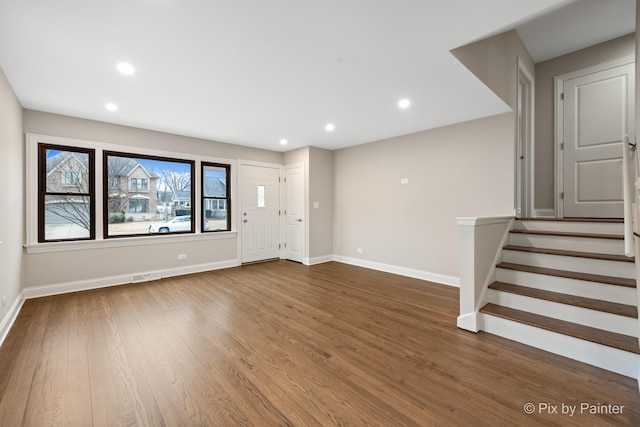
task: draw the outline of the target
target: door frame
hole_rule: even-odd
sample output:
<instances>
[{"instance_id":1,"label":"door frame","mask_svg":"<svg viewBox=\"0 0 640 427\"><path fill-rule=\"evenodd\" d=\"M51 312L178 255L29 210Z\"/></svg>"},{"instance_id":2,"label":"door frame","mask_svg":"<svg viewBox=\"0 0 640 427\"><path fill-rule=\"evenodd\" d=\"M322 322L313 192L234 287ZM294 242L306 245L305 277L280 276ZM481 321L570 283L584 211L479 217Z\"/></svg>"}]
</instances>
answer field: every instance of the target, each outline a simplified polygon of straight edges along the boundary
<instances>
[{"instance_id":1,"label":"door frame","mask_svg":"<svg viewBox=\"0 0 640 427\"><path fill-rule=\"evenodd\" d=\"M240 265L242 265L242 247L243 241L242 214L243 210L242 201L244 178L242 165L273 168L279 170L279 183L278 190L280 195L278 206L279 209L278 234L279 239L282 243L283 224L282 226L283 216L281 215L282 209L282 198L283 165L281 164L255 161L238 159L237 164L238 173L237 174L237 187L238 191L237 196L238 202L238 206L235 210L235 220L238 225L237 258ZM279 245L279 258L283 259L283 249L281 243Z\"/></svg>"},{"instance_id":2,"label":"door frame","mask_svg":"<svg viewBox=\"0 0 640 427\"><path fill-rule=\"evenodd\" d=\"M534 120L535 98L535 81L534 74L525 65L519 56L517 62L516 116L515 137L516 144L515 155L515 207L517 217L534 217L534 184L533 173L535 169L534 158ZM521 133L519 115L524 115L525 125L524 133ZM526 94L521 101L520 88L521 83L525 88ZM521 161L520 156L524 156L524 161ZM523 141L520 136L524 135Z\"/></svg>"},{"instance_id":3,"label":"door frame","mask_svg":"<svg viewBox=\"0 0 640 427\"><path fill-rule=\"evenodd\" d=\"M554 105L555 109L554 122L554 126L555 130L554 134L555 172L555 180L556 184L555 189L554 205L555 218L564 218L564 210L562 194L564 190L564 181L563 177L564 169L564 158L561 144L563 143L564 126L563 122L564 118L563 103L562 95L564 91L564 82L575 78L621 66L635 63L635 55L631 55L591 66L554 77Z\"/></svg>"}]
</instances>

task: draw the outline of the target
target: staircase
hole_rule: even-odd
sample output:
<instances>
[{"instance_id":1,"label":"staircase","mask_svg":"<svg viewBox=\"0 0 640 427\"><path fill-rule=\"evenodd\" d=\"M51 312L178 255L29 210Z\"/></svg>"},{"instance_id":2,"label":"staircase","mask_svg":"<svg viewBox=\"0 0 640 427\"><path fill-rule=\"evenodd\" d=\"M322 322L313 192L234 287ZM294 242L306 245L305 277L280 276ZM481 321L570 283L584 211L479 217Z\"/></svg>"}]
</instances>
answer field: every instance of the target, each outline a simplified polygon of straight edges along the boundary
<instances>
[{"instance_id":1,"label":"staircase","mask_svg":"<svg viewBox=\"0 0 640 427\"><path fill-rule=\"evenodd\" d=\"M480 311L480 322L484 331L501 336L634 378L639 378L640 358L638 314L634 258L624 257L623 226L622 221L608 220L603 221L519 219L509 235L508 245L503 248L503 261L496 266L496 281L488 287L488 302Z\"/></svg>"}]
</instances>

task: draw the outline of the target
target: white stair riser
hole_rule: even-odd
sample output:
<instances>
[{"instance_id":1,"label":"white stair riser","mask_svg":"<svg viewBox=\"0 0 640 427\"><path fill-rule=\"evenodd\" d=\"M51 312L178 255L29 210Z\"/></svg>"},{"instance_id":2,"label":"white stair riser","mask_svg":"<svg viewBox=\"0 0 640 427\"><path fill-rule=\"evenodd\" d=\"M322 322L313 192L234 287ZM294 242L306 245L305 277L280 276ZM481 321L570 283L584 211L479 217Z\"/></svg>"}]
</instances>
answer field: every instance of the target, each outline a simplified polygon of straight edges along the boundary
<instances>
[{"instance_id":1,"label":"white stair riser","mask_svg":"<svg viewBox=\"0 0 640 427\"><path fill-rule=\"evenodd\" d=\"M582 233L609 234L624 235L624 223L609 223L587 222L553 221L536 221L516 220L515 229L543 231L552 231Z\"/></svg>"},{"instance_id":2,"label":"white stair riser","mask_svg":"<svg viewBox=\"0 0 640 427\"><path fill-rule=\"evenodd\" d=\"M503 250L503 259L504 262L562 270L631 279L635 279L635 264L630 262L614 261L555 255L526 252L510 250Z\"/></svg>"},{"instance_id":3,"label":"white stair riser","mask_svg":"<svg viewBox=\"0 0 640 427\"><path fill-rule=\"evenodd\" d=\"M638 337L638 319L583 308L515 294L489 289L488 296L488 302L498 305L566 321L621 334Z\"/></svg>"},{"instance_id":4,"label":"white stair riser","mask_svg":"<svg viewBox=\"0 0 640 427\"><path fill-rule=\"evenodd\" d=\"M637 299L637 290L633 288L567 278L546 275L506 269L497 268L496 271L496 280L501 282L531 287L537 289L578 296L623 304L630 304Z\"/></svg>"},{"instance_id":5,"label":"white stair riser","mask_svg":"<svg viewBox=\"0 0 640 427\"><path fill-rule=\"evenodd\" d=\"M511 233L509 237L509 244L519 246L551 249L575 251L619 255L624 255L624 241L616 239L585 238L581 237L541 235L536 235L516 233Z\"/></svg>"},{"instance_id":6,"label":"white stair riser","mask_svg":"<svg viewBox=\"0 0 640 427\"><path fill-rule=\"evenodd\" d=\"M486 314L480 312L480 323L484 331L518 342L575 360L582 362L635 379L639 378L640 372L640 355L564 335L505 319Z\"/></svg>"}]
</instances>

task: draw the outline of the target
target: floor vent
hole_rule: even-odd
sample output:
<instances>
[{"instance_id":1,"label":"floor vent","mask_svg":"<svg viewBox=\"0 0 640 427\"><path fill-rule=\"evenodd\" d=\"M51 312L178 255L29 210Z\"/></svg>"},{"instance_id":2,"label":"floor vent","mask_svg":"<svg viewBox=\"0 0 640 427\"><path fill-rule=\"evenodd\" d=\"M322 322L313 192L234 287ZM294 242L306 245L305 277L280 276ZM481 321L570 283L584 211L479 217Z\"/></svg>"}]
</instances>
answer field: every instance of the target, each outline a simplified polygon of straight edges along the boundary
<instances>
[{"instance_id":1,"label":"floor vent","mask_svg":"<svg viewBox=\"0 0 640 427\"><path fill-rule=\"evenodd\" d=\"M137 283L155 280L161 279L162 277L161 272L150 272L148 273L144 273L136 274L132 276L132 283Z\"/></svg>"}]
</instances>

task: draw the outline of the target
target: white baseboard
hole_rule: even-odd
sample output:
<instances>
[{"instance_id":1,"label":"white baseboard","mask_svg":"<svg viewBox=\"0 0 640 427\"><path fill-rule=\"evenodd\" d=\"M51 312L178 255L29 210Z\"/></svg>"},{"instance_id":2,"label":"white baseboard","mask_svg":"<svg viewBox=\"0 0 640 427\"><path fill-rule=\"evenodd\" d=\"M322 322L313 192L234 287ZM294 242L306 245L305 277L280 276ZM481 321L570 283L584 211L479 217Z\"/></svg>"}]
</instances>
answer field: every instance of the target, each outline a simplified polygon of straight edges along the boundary
<instances>
[{"instance_id":1,"label":"white baseboard","mask_svg":"<svg viewBox=\"0 0 640 427\"><path fill-rule=\"evenodd\" d=\"M334 256L332 255L326 255L324 256L317 257L311 258L306 258L303 260L303 264L310 266L324 263L334 261Z\"/></svg>"},{"instance_id":2,"label":"white baseboard","mask_svg":"<svg viewBox=\"0 0 640 427\"><path fill-rule=\"evenodd\" d=\"M84 280L47 285L27 287L23 291L25 300L30 299L62 294L106 287L133 283L132 282L132 275L120 275L94 279Z\"/></svg>"},{"instance_id":3,"label":"white baseboard","mask_svg":"<svg viewBox=\"0 0 640 427\"><path fill-rule=\"evenodd\" d=\"M458 316L457 321L457 327L462 329L476 333L481 329L480 324L479 326L480 317L478 312L474 312Z\"/></svg>"},{"instance_id":4,"label":"white baseboard","mask_svg":"<svg viewBox=\"0 0 640 427\"><path fill-rule=\"evenodd\" d=\"M84 280L25 288L23 291L24 299L28 299L94 289L112 286L143 282L137 278L141 276L148 276L154 279L165 278L220 269L234 267L240 265L239 260L229 260L218 262L194 265L151 272L145 272L94 279Z\"/></svg>"},{"instance_id":5,"label":"white baseboard","mask_svg":"<svg viewBox=\"0 0 640 427\"><path fill-rule=\"evenodd\" d=\"M17 297L11 306L9 310L0 324L0 346L4 343L9 331L13 325L21 309L25 299L22 291Z\"/></svg>"},{"instance_id":6,"label":"white baseboard","mask_svg":"<svg viewBox=\"0 0 640 427\"><path fill-rule=\"evenodd\" d=\"M553 209L534 209L534 218L555 218L555 210Z\"/></svg>"},{"instance_id":7,"label":"white baseboard","mask_svg":"<svg viewBox=\"0 0 640 427\"><path fill-rule=\"evenodd\" d=\"M175 268L167 270L162 270L162 276L163 278L203 272L209 271L240 266L241 264L240 260L235 259L224 261L194 265L185 267Z\"/></svg>"},{"instance_id":8,"label":"white baseboard","mask_svg":"<svg viewBox=\"0 0 640 427\"><path fill-rule=\"evenodd\" d=\"M338 255L334 255L332 260L339 262L371 269L423 280L451 286L460 287L460 280L458 277L448 276L436 273L429 272L403 267L353 258Z\"/></svg>"}]
</instances>

